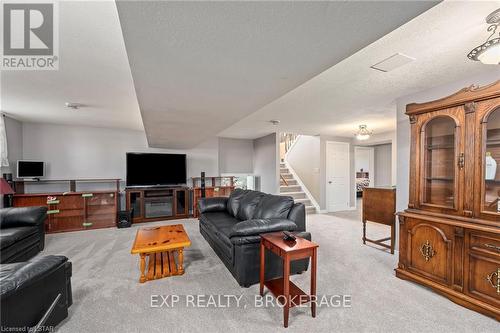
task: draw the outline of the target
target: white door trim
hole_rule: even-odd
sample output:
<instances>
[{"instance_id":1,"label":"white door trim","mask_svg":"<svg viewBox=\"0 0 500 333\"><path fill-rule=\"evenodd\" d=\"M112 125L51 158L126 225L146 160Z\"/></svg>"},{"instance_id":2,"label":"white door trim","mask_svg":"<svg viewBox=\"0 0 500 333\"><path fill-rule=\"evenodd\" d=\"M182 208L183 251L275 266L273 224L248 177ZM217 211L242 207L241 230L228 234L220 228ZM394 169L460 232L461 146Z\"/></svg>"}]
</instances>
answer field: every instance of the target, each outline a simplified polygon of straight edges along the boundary
<instances>
[{"instance_id":1,"label":"white door trim","mask_svg":"<svg viewBox=\"0 0 500 333\"><path fill-rule=\"evenodd\" d=\"M325 153L326 157L326 170L325 174L326 178L325 180L326 198L326 207L325 207L328 212L330 211L329 209L330 197L328 189L329 175L330 169L331 171L330 164L331 166L330 156L328 152L330 148L329 147L330 143L346 145L348 149L347 150L347 157L348 161L347 170L348 185L347 187L349 191L347 196L348 198L347 210L350 210L352 205L351 194L350 192L352 180L351 173L351 160L350 143L346 142L330 141L326 141Z\"/></svg>"}]
</instances>

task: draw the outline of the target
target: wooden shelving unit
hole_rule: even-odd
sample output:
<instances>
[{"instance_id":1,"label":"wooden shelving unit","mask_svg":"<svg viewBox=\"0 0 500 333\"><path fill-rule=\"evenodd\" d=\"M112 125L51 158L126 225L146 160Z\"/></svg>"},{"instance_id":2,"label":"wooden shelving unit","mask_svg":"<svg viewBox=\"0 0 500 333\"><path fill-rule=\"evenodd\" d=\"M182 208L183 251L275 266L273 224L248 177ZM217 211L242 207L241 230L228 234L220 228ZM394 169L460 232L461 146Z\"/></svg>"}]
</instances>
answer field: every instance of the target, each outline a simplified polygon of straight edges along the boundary
<instances>
[{"instance_id":1,"label":"wooden shelving unit","mask_svg":"<svg viewBox=\"0 0 500 333\"><path fill-rule=\"evenodd\" d=\"M14 207L41 206L45 206L48 208L47 217L45 224L46 231L50 233L114 227L116 222L118 208L119 188L120 179L50 179L52 180L28 181L18 180L14 181L16 193L13 200ZM68 192L62 192L24 193L26 189L26 184L35 185L52 184L55 183L68 183ZM117 190L77 191L77 184L80 182L91 183L114 183L113 188L115 185Z\"/></svg>"},{"instance_id":2,"label":"wooden shelving unit","mask_svg":"<svg viewBox=\"0 0 500 333\"><path fill-rule=\"evenodd\" d=\"M227 197L231 194L235 187L234 184L234 176L225 176L223 177L205 177L205 197ZM198 217L198 212L197 205L198 201L201 197L201 177L191 177L193 187L192 188L193 195L192 210L194 217Z\"/></svg>"}]
</instances>

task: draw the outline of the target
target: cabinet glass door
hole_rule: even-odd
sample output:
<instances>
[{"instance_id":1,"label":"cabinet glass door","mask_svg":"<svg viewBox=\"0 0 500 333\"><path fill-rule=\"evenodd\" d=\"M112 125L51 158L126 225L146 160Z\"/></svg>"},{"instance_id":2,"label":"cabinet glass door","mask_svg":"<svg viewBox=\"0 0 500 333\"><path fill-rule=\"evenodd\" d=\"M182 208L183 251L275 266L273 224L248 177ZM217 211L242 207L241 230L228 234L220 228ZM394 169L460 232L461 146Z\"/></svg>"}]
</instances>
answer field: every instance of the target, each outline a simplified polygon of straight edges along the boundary
<instances>
[{"instance_id":1,"label":"cabinet glass door","mask_svg":"<svg viewBox=\"0 0 500 333\"><path fill-rule=\"evenodd\" d=\"M422 202L425 204L448 208L455 208L456 185L456 165L455 161L456 151L456 125L454 120L450 117L440 116L429 121L425 126L423 140L423 183Z\"/></svg>"},{"instance_id":2,"label":"cabinet glass door","mask_svg":"<svg viewBox=\"0 0 500 333\"><path fill-rule=\"evenodd\" d=\"M500 108L498 108L490 114L487 119L486 128L485 157L484 155L484 188L482 208L483 212L495 214L500 214Z\"/></svg>"}]
</instances>

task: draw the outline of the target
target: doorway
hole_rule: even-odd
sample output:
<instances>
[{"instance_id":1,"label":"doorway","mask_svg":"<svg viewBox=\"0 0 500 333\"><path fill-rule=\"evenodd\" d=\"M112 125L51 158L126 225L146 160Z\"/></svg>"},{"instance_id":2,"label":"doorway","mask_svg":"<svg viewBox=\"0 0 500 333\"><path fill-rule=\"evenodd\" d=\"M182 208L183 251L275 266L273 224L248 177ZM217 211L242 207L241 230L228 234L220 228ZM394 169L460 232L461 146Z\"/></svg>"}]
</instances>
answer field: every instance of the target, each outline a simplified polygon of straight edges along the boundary
<instances>
[{"instance_id":1,"label":"doorway","mask_svg":"<svg viewBox=\"0 0 500 333\"><path fill-rule=\"evenodd\" d=\"M350 156L350 147L349 143L328 141L326 143L326 207L328 212L333 212L346 210L350 209Z\"/></svg>"}]
</instances>

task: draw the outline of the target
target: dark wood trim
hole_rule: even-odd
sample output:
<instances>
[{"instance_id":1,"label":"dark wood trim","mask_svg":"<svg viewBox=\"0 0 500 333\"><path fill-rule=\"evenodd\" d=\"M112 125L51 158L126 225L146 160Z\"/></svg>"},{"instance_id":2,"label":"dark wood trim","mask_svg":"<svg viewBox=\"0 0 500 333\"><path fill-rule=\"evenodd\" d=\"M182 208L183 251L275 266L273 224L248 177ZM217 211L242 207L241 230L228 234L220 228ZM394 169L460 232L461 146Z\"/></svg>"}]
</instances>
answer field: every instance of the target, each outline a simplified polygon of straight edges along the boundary
<instances>
[{"instance_id":1,"label":"dark wood trim","mask_svg":"<svg viewBox=\"0 0 500 333\"><path fill-rule=\"evenodd\" d=\"M500 80L499 80L491 84L481 87L472 85L446 97L425 103L412 103L407 105L406 110L406 115L414 115L450 107L461 105L471 101L480 101L500 97Z\"/></svg>"}]
</instances>

